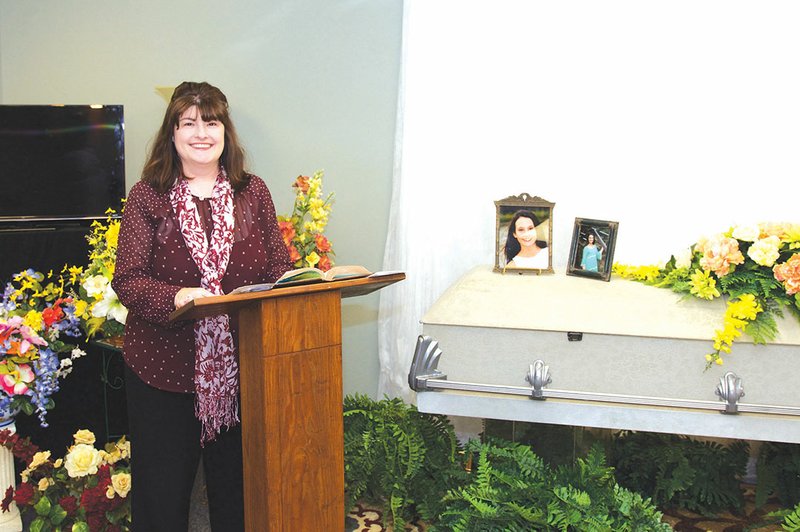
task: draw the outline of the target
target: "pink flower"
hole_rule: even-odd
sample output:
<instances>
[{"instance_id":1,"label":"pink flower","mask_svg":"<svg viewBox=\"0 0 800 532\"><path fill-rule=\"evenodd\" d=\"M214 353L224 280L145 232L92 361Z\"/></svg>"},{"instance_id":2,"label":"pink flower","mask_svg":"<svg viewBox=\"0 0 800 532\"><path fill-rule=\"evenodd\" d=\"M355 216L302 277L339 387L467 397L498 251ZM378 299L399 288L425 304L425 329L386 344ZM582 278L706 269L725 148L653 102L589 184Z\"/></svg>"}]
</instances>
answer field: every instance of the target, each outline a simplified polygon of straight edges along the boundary
<instances>
[{"instance_id":1,"label":"pink flower","mask_svg":"<svg viewBox=\"0 0 800 532\"><path fill-rule=\"evenodd\" d=\"M3 374L0 378L0 387L9 395L24 395L29 391L28 385L32 383L35 379L35 375L31 367L27 364L17 364L15 369L6 374ZM6 361L0 361L0 365L7 366Z\"/></svg>"},{"instance_id":2,"label":"pink flower","mask_svg":"<svg viewBox=\"0 0 800 532\"><path fill-rule=\"evenodd\" d=\"M695 250L700 252L704 255L700 260L700 264L703 269L707 271L713 271L719 278L729 274L731 265L742 264L744 261L744 257L739 249L738 240L720 235L719 235L708 239L702 239L697 245Z\"/></svg>"},{"instance_id":3,"label":"pink flower","mask_svg":"<svg viewBox=\"0 0 800 532\"><path fill-rule=\"evenodd\" d=\"M800 292L800 253L796 253L784 263L775 265L773 271L775 279L783 283L786 290L787 295L792 295Z\"/></svg>"}]
</instances>

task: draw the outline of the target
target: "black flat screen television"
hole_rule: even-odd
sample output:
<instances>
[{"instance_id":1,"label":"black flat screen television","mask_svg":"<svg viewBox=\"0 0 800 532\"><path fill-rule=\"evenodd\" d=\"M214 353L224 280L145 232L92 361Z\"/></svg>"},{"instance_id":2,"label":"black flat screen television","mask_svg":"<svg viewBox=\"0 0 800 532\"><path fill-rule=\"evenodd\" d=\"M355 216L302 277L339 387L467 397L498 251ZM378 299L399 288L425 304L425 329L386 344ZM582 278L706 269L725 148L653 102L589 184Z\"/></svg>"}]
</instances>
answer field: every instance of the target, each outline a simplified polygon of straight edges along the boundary
<instances>
[{"instance_id":1,"label":"black flat screen television","mask_svg":"<svg viewBox=\"0 0 800 532\"><path fill-rule=\"evenodd\" d=\"M112 207L118 210L125 191L123 105L0 105L0 222L48 220L85 220L95 218L104 218L106 209Z\"/></svg>"}]
</instances>

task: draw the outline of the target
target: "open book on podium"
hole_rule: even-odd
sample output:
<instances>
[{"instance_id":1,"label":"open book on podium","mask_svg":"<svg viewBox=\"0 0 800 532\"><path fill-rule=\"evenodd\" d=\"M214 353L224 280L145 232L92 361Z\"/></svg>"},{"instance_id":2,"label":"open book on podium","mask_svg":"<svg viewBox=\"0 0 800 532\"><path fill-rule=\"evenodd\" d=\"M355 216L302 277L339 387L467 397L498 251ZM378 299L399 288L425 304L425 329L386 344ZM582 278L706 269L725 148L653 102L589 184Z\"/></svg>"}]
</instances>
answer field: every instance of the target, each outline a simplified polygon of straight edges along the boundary
<instances>
[{"instance_id":1,"label":"open book on podium","mask_svg":"<svg viewBox=\"0 0 800 532\"><path fill-rule=\"evenodd\" d=\"M347 265L345 266L335 266L326 271L311 267L301 268L287 271L273 283L265 283L242 286L231 291L230 294L234 294L263 291L288 286L321 282L327 282L366 277L374 274L364 267L359 265Z\"/></svg>"},{"instance_id":2,"label":"open book on podium","mask_svg":"<svg viewBox=\"0 0 800 532\"><path fill-rule=\"evenodd\" d=\"M341 298L355 297L369 294L406 278L403 272L387 271L371 272L360 266L343 266L333 268L327 272L328 278L324 279L310 270L321 271L314 268L305 268L287 271L277 282L242 286L225 295L213 296L196 299L171 313L170 321L199 318L226 313L234 313L242 307L265 297L267 292L278 292L282 295L292 295L304 292L335 289L342 291ZM334 276L329 273L335 270Z\"/></svg>"},{"instance_id":3,"label":"open book on podium","mask_svg":"<svg viewBox=\"0 0 800 532\"><path fill-rule=\"evenodd\" d=\"M360 273L338 280L277 285L264 289L196 299L172 313L170 320L186 320L221 314L238 316L238 333L245 518L245 530L249 532L281 532L287 530L341 530L345 519L342 364L342 333L341 298L365 295L404 279L406 274L399 272Z\"/></svg>"}]
</instances>

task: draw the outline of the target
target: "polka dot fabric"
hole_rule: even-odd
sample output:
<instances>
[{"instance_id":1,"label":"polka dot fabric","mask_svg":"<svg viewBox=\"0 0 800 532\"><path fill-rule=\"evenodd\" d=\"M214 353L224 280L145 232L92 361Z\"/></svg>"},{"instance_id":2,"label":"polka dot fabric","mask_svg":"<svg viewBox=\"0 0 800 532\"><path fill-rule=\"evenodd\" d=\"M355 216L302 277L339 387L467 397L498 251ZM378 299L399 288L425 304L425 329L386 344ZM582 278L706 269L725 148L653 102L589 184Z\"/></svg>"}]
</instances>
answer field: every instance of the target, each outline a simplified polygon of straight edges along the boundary
<instances>
[{"instance_id":1,"label":"polka dot fabric","mask_svg":"<svg viewBox=\"0 0 800 532\"><path fill-rule=\"evenodd\" d=\"M163 390L189 393L194 392L194 368L195 346L193 320L168 324L168 317L175 308L174 298L180 288L200 286L200 273L187 248L169 201L169 193L160 193L144 182L138 182L130 191L125 208L119 236L115 273L112 284L121 301L129 310L125 332L124 356L127 364L144 382ZM228 266L222 281L223 292L227 292L242 285L274 281L291 267L288 253L278 229L274 206L269 190L261 178L252 175L249 184L234 195L234 241ZM210 200L195 199L201 219L208 234L212 225ZM238 334L236 319L231 320L231 330L235 342Z\"/></svg>"}]
</instances>

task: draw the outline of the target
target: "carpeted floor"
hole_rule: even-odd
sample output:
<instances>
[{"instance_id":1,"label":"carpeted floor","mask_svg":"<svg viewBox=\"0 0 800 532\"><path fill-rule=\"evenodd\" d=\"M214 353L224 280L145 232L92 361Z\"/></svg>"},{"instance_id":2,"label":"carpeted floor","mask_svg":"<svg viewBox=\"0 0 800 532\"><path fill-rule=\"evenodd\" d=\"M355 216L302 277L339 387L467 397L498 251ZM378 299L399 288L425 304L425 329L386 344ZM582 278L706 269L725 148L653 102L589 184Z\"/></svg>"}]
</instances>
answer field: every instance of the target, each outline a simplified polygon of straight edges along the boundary
<instances>
[{"instance_id":1,"label":"carpeted floor","mask_svg":"<svg viewBox=\"0 0 800 532\"><path fill-rule=\"evenodd\" d=\"M392 529L384 529L382 525L383 517L381 510L372 509L361 504L357 504L350 512L347 519L345 532L379 532ZM407 526L405 530L409 532L423 532L426 528L418 522Z\"/></svg>"}]
</instances>

